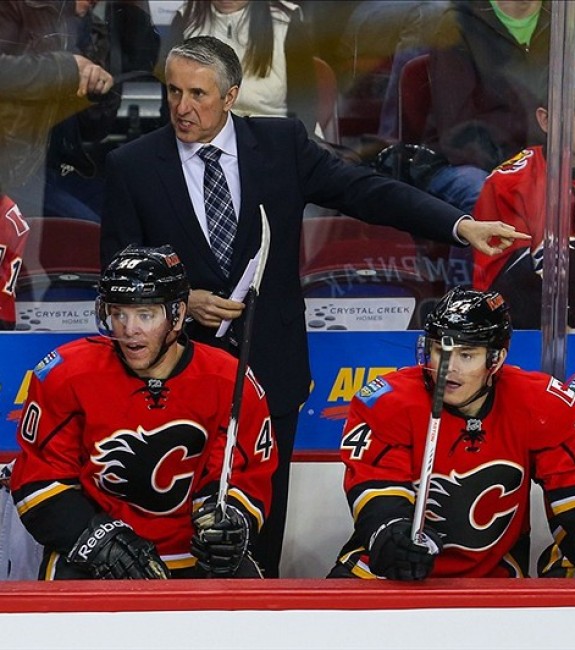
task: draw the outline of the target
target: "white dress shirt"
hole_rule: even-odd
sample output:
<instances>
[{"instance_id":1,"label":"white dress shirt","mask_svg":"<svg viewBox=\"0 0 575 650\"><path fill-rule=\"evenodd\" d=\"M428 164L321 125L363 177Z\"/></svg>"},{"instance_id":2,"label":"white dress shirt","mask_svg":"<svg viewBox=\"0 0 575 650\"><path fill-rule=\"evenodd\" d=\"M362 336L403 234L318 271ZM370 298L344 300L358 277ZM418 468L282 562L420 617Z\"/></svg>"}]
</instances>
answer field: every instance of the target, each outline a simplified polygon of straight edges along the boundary
<instances>
[{"instance_id":1,"label":"white dress shirt","mask_svg":"<svg viewBox=\"0 0 575 650\"><path fill-rule=\"evenodd\" d=\"M177 139L177 146L188 190L196 216L209 244L209 234L205 211L203 179L204 181L204 163L197 153L204 144L200 143L183 143ZM241 193L235 129L232 118L228 112L227 122L210 144L222 150L221 156L219 161L225 176L231 194L236 220L239 214L241 202Z\"/></svg>"}]
</instances>

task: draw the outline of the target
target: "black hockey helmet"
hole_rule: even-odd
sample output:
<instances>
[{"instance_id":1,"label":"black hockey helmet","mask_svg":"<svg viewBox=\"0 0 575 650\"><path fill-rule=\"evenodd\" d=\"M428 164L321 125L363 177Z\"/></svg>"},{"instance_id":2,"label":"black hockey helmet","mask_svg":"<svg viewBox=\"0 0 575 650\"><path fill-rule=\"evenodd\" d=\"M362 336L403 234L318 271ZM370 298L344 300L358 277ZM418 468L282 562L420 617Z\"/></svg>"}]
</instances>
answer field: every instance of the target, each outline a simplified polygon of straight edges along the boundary
<instances>
[{"instance_id":1,"label":"black hockey helmet","mask_svg":"<svg viewBox=\"0 0 575 650\"><path fill-rule=\"evenodd\" d=\"M96 309L96 316L100 332L110 336L110 329L107 324L108 305L115 304L133 305L144 304L163 304L166 309L166 316L174 327L177 322L180 302L187 302L189 287L186 271L177 254L169 243L159 247L148 247L132 245L117 253L103 273L99 282Z\"/></svg>"},{"instance_id":2,"label":"black hockey helmet","mask_svg":"<svg viewBox=\"0 0 575 650\"><path fill-rule=\"evenodd\" d=\"M455 344L471 346L485 346L492 354L488 354L487 365L488 369L498 361L500 349L508 349L512 332L512 327L508 307L501 294L495 291L482 292L477 290L455 287L446 294L429 314L424 324L424 350L418 349L418 362L423 363L419 353L423 353L427 361L432 340L440 341L443 336L451 336Z\"/></svg>"},{"instance_id":3,"label":"black hockey helmet","mask_svg":"<svg viewBox=\"0 0 575 650\"><path fill-rule=\"evenodd\" d=\"M155 248L132 245L117 253L102 275L98 290L100 299L109 304L163 304L179 300L187 301L189 286L185 269L177 254L170 245L168 244Z\"/></svg>"}]
</instances>

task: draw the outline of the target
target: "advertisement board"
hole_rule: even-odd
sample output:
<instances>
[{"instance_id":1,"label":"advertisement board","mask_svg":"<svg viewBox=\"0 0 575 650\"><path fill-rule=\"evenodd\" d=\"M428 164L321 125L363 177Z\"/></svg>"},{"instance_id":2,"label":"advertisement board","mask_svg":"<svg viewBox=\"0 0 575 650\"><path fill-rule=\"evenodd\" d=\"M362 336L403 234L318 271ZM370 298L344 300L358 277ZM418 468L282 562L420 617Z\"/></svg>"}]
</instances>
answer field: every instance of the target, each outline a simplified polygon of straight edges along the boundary
<instances>
[{"instance_id":1,"label":"advertisement board","mask_svg":"<svg viewBox=\"0 0 575 650\"><path fill-rule=\"evenodd\" d=\"M301 409L296 446L298 450L336 451L338 447L343 423L353 394L377 375L386 373L415 362L415 348L419 331L352 331L330 330L309 332L310 358L313 379L309 398ZM86 333L75 332L31 331L0 334L0 352L2 360L0 367L0 451L16 449L15 436L17 423L34 366L55 347ZM540 369L541 351L541 337L539 331L518 331L514 333L508 362L526 369ZM570 353L567 360L568 376L575 371L575 361Z\"/></svg>"}]
</instances>

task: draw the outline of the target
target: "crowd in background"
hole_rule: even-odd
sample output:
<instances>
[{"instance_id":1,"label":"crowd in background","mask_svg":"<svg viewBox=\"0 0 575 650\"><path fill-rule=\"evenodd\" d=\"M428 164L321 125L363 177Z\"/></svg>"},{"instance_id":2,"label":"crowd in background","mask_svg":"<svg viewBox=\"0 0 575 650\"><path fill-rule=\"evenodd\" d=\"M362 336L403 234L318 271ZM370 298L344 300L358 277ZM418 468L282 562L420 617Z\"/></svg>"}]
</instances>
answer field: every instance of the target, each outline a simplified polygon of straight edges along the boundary
<instances>
[{"instance_id":1,"label":"crowd in background","mask_svg":"<svg viewBox=\"0 0 575 650\"><path fill-rule=\"evenodd\" d=\"M262 2L227 0L173 2L140 0L55 0L48 2L2 2L0 8L0 56L5 60L0 135L0 189L16 203L25 218L51 217L89 220L98 224L102 216L106 153L169 121L163 73L168 50L183 39L200 34L215 35L233 46L241 60L245 75L234 111L240 115L288 116L301 119L311 137L353 164L367 165L406 181L472 214L488 174L526 147L543 145L545 135L538 127L534 111L546 100L550 31L550 5L543 0L422 0ZM437 299L445 287L474 285L474 261L469 250L447 248L416 239L418 271ZM73 81L79 60L112 79L80 96ZM329 257L329 235L320 243L304 242L308 262L305 273L314 276L314 259ZM540 281L523 278L527 291L540 292ZM536 328L541 319L533 313L520 322ZM43 62L34 79L28 78L27 66ZM307 207L309 216L327 216L329 211ZM410 327L420 327L425 312L412 320ZM541 249L541 239L532 242L531 254ZM496 219L500 215L480 213L480 219ZM421 286L414 291L419 303L423 301ZM334 254L333 267L346 264ZM19 86L24 78L29 81L24 91Z\"/></svg>"}]
</instances>

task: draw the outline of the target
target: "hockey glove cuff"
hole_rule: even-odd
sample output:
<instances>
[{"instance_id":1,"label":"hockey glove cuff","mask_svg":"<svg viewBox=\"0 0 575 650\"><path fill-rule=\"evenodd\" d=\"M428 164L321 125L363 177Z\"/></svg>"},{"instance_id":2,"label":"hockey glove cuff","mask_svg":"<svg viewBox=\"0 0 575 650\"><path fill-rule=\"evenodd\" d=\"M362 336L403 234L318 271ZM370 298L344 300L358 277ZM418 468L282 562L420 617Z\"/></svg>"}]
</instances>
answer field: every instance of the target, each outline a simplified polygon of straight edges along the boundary
<instances>
[{"instance_id":1,"label":"hockey glove cuff","mask_svg":"<svg viewBox=\"0 0 575 650\"><path fill-rule=\"evenodd\" d=\"M369 546L369 565L371 572L378 576L396 580L421 580L427 577L432 571L436 556L443 550L443 545L439 536L433 529L428 527L424 528L421 544L411 540L411 532L412 522L407 519L397 519L390 521L383 525L372 535Z\"/></svg>"},{"instance_id":2,"label":"hockey glove cuff","mask_svg":"<svg viewBox=\"0 0 575 650\"><path fill-rule=\"evenodd\" d=\"M94 516L89 525L79 537L67 557L69 563L88 572L93 578L102 579L168 579L169 571L157 553L153 543L138 536L129 525L118 519L114 520L105 514L101 513Z\"/></svg>"}]
</instances>

